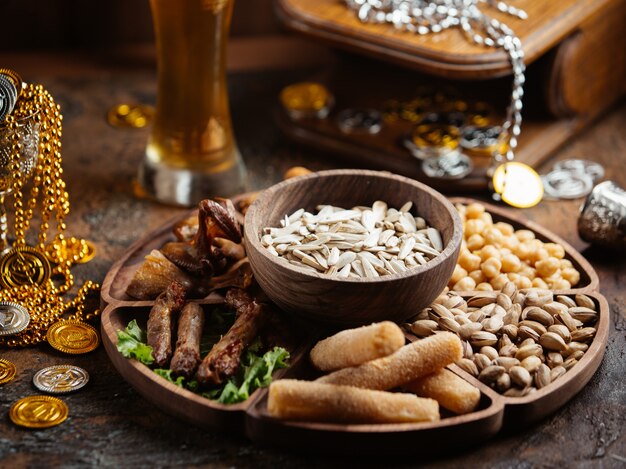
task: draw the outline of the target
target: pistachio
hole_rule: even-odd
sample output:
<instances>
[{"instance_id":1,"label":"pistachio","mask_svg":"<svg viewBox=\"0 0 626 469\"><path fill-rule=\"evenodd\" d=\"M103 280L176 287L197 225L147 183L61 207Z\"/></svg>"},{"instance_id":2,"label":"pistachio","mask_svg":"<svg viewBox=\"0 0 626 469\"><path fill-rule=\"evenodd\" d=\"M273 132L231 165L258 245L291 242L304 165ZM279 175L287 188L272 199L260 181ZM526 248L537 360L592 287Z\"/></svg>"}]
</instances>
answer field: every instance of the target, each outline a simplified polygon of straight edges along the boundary
<instances>
[{"instance_id":1,"label":"pistachio","mask_svg":"<svg viewBox=\"0 0 626 469\"><path fill-rule=\"evenodd\" d=\"M504 367L499 366L495 365L491 365L484 368L479 374L478 379L486 384L490 384L495 382L505 371Z\"/></svg>"},{"instance_id":2,"label":"pistachio","mask_svg":"<svg viewBox=\"0 0 626 469\"><path fill-rule=\"evenodd\" d=\"M495 384L495 388L500 392L504 392L510 388L511 386L511 379L508 373L504 373L496 380Z\"/></svg>"},{"instance_id":3,"label":"pistachio","mask_svg":"<svg viewBox=\"0 0 626 469\"><path fill-rule=\"evenodd\" d=\"M565 360L562 366L567 370L571 369L578 361L577 359L571 358L567 358L569 359Z\"/></svg>"},{"instance_id":4,"label":"pistachio","mask_svg":"<svg viewBox=\"0 0 626 469\"><path fill-rule=\"evenodd\" d=\"M595 310L596 308L595 302L589 297L586 295L582 294L578 294L576 295L575 296L575 301L577 305L581 307L585 307L590 309Z\"/></svg>"},{"instance_id":5,"label":"pistachio","mask_svg":"<svg viewBox=\"0 0 626 469\"><path fill-rule=\"evenodd\" d=\"M568 343L568 347L563 351L562 350L562 355L567 357L568 356L577 351L581 351L585 352L588 350L589 346L586 344L574 341Z\"/></svg>"},{"instance_id":6,"label":"pistachio","mask_svg":"<svg viewBox=\"0 0 626 469\"><path fill-rule=\"evenodd\" d=\"M504 396L509 397L523 397L529 394L530 390L530 386L522 389L512 387L504 393Z\"/></svg>"},{"instance_id":7,"label":"pistachio","mask_svg":"<svg viewBox=\"0 0 626 469\"><path fill-rule=\"evenodd\" d=\"M562 366L557 366L553 368L552 367L550 374L552 383L554 381L565 374L567 370Z\"/></svg>"},{"instance_id":8,"label":"pistachio","mask_svg":"<svg viewBox=\"0 0 626 469\"><path fill-rule=\"evenodd\" d=\"M523 360L531 356L538 356L542 353L542 349L541 345L537 344L533 344L531 345L526 345L519 348L515 354L515 358L519 360Z\"/></svg>"},{"instance_id":9,"label":"pistachio","mask_svg":"<svg viewBox=\"0 0 626 469\"><path fill-rule=\"evenodd\" d=\"M466 358L472 358L473 356L473 350L469 342L467 341L463 341L463 357Z\"/></svg>"},{"instance_id":10,"label":"pistachio","mask_svg":"<svg viewBox=\"0 0 626 469\"><path fill-rule=\"evenodd\" d=\"M504 334L499 338L497 346L498 344L498 347L496 348L500 349L508 345L512 345L513 343L511 339L508 335Z\"/></svg>"},{"instance_id":11,"label":"pistachio","mask_svg":"<svg viewBox=\"0 0 626 469\"><path fill-rule=\"evenodd\" d=\"M535 345L536 343L536 341L535 340L531 338L526 338L528 339L524 339L521 343L518 344L519 347L523 347L529 345Z\"/></svg>"},{"instance_id":12,"label":"pistachio","mask_svg":"<svg viewBox=\"0 0 626 469\"><path fill-rule=\"evenodd\" d=\"M545 348L552 351L562 351L566 349L567 345L564 340L561 336L554 332L545 332L539 339L539 344Z\"/></svg>"},{"instance_id":13,"label":"pistachio","mask_svg":"<svg viewBox=\"0 0 626 469\"><path fill-rule=\"evenodd\" d=\"M564 360L562 355L559 353L553 352L549 352L546 358L546 363L550 368L554 368L563 364Z\"/></svg>"},{"instance_id":14,"label":"pistachio","mask_svg":"<svg viewBox=\"0 0 626 469\"><path fill-rule=\"evenodd\" d=\"M484 320L486 316L482 311L478 310L469 314L469 318L472 322L476 322L479 323Z\"/></svg>"},{"instance_id":15,"label":"pistachio","mask_svg":"<svg viewBox=\"0 0 626 469\"><path fill-rule=\"evenodd\" d=\"M467 307L482 307L486 305L493 304L496 300L496 294L491 292L486 292L474 296L467 301Z\"/></svg>"},{"instance_id":16,"label":"pistachio","mask_svg":"<svg viewBox=\"0 0 626 469\"><path fill-rule=\"evenodd\" d=\"M541 324L545 327L548 327L554 324L554 320L553 316L546 311L540 308L536 307L532 307L532 308L527 314L525 319L529 319L530 320L535 321Z\"/></svg>"},{"instance_id":17,"label":"pistachio","mask_svg":"<svg viewBox=\"0 0 626 469\"><path fill-rule=\"evenodd\" d=\"M513 357L517 354L518 350L518 348L515 344L511 344L500 348L499 353L500 357Z\"/></svg>"},{"instance_id":18,"label":"pistachio","mask_svg":"<svg viewBox=\"0 0 626 469\"><path fill-rule=\"evenodd\" d=\"M596 333L596 329L592 327L584 327L586 328L579 329L571 332L572 341L581 342L585 342L590 340L594 337Z\"/></svg>"},{"instance_id":19,"label":"pistachio","mask_svg":"<svg viewBox=\"0 0 626 469\"><path fill-rule=\"evenodd\" d=\"M545 364L541 364L535 372L534 377L534 383L538 390L550 384L551 382L551 371L549 367Z\"/></svg>"},{"instance_id":20,"label":"pistachio","mask_svg":"<svg viewBox=\"0 0 626 469\"><path fill-rule=\"evenodd\" d=\"M430 318L436 321L444 317L446 317L450 319L454 319L454 315L450 311L449 309L442 305L438 304L431 304L431 310L429 313Z\"/></svg>"},{"instance_id":21,"label":"pistachio","mask_svg":"<svg viewBox=\"0 0 626 469\"><path fill-rule=\"evenodd\" d=\"M568 311L571 316L575 319L580 321L583 323L595 322L598 318L598 313L594 310L586 307L578 306L579 307L570 308Z\"/></svg>"},{"instance_id":22,"label":"pistachio","mask_svg":"<svg viewBox=\"0 0 626 469\"><path fill-rule=\"evenodd\" d=\"M471 360L467 358L463 358L457 362L456 365L458 366L466 372L470 374L475 377L479 376L479 372L477 367L475 363Z\"/></svg>"},{"instance_id":23,"label":"pistachio","mask_svg":"<svg viewBox=\"0 0 626 469\"><path fill-rule=\"evenodd\" d=\"M497 350L494 348L490 346L484 346L480 348L480 353L486 356L491 360L493 361L497 359L499 355Z\"/></svg>"},{"instance_id":24,"label":"pistachio","mask_svg":"<svg viewBox=\"0 0 626 469\"><path fill-rule=\"evenodd\" d=\"M509 371L511 367L520 365L520 361L518 359L511 357L498 357L495 361L496 365L504 367L507 372Z\"/></svg>"},{"instance_id":25,"label":"pistachio","mask_svg":"<svg viewBox=\"0 0 626 469\"><path fill-rule=\"evenodd\" d=\"M570 341L571 339L571 335L569 329L565 326L561 324L554 324L548 328L548 332L552 332L557 334L561 336L566 343Z\"/></svg>"},{"instance_id":26,"label":"pistachio","mask_svg":"<svg viewBox=\"0 0 626 469\"><path fill-rule=\"evenodd\" d=\"M501 330L505 336L510 338L511 339L515 340L517 338L518 334L518 327L512 324L508 324L503 326Z\"/></svg>"},{"instance_id":27,"label":"pistachio","mask_svg":"<svg viewBox=\"0 0 626 469\"><path fill-rule=\"evenodd\" d=\"M577 325L576 322L568 312L560 311L562 312L557 313L556 318L560 323L566 326L569 330L571 332L575 331L577 329Z\"/></svg>"},{"instance_id":28,"label":"pistachio","mask_svg":"<svg viewBox=\"0 0 626 469\"><path fill-rule=\"evenodd\" d=\"M574 300L567 296L563 295L557 295L556 300L558 302L568 307L573 307L577 306L577 304Z\"/></svg>"},{"instance_id":29,"label":"pistachio","mask_svg":"<svg viewBox=\"0 0 626 469\"><path fill-rule=\"evenodd\" d=\"M522 326L528 327L534 330L537 334L541 335L547 332L547 331L546 327L542 324L536 321L535 321L527 319L522 321L519 324L520 328Z\"/></svg>"},{"instance_id":30,"label":"pistachio","mask_svg":"<svg viewBox=\"0 0 626 469\"><path fill-rule=\"evenodd\" d=\"M529 356L522 360L521 361L520 366L521 366L526 369L531 373L535 372L536 369L542 364L541 359L537 356Z\"/></svg>"},{"instance_id":31,"label":"pistachio","mask_svg":"<svg viewBox=\"0 0 626 469\"><path fill-rule=\"evenodd\" d=\"M475 353L473 357L474 362L476 365L479 371L481 371L491 365L491 361L488 357L484 355L479 353Z\"/></svg>"},{"instance_id":32,"label":"pistachio","mask_svg":"<svg viewBox=\"0 0 626 469\"><path fill-rule=\"evenodd\" d=\"M538 341L540 334L530 327L525 325L518 327L518 337L523 339L527 339L529 338L533 340L534 341Z\"/></svg>"},{"instance_id":33,"label":"pistachio","mask_svg":"<svg viewBox=\"0 0 626 469\"><path fill-rule=\"evenodd\" d=\"M447 317L443 317L439 319L438 324L440 328L440 329L451 332L456 333L458 333L461 327L455 319L452 319Z\"/></svg>"},{"instance_id":34,"label":"pistachio","mask_svg":"<svg viewBox=\"0 0 626 469\"><path fill-rule=\"evenodd\" d=\"M577 350L568 356L568 359L572 359L579 360L583 357L584 353L583 351L579 350Z\"/></svg>"},{"instance_id":35,"label":"pistachio","mask_svg":"<svg viewBox=\"0 0 626 469\"><path fill-rule=\"evenodd\" d=\"M512 382L521 387L524 388L528 386L532 383L532 379L531 375L528 370L520 366L512 366L508 371L509 375L511 378Z\"/></svg>"},{"instance_id":36,"label":"pistachio","mask_svg":"<svg viewBox=\"0 0 626 469\"><path fill-rule=\"evenodd\" d=\"M469 340L472 334L481 330L482 330L482 325L479 323L471 322L461 326L458 332L459 336L464 340Z\"/></svg>"},{"instance_id":37,"label":"pistachio","mask_svg":"<svg viewBox=\"0 0 626 469\"><path fill-rule=\"evenodd\" d=\"M486 319L482 322L483 330L494 334L498 332L502 328L503 324L502 319L498 316L494 316Z\"/></svg>"},{"instance_id":38,"label":"pistachio","mask_svg":"<svg viewBox=\"0 0 626 469\"><path fill-rule=\"evenodd\" d=\"M484 331L480 331L473 333L470 337L470 342L473 346L478 347L486 345L493 345L497 343L498 339L496 335L492 333Z\"/></svg>"},{"instance_id":39,"label":"pistachio","mask_svg":"<svg viewBox=\"0 0 626 469\"><path fill-rule=\"evenodd\" d=\"M516 285L512 282L507 282L502 288L501 293L507 296L511 299L513 299L514 298L516 293L517 293L517 289Z\"/></svg>"},{"instance_id":40,"label":"pistachio","mask_svg":"<svg viewBox=\"0 0 626 469\"><path fill-rule=\"evenodd\" d=\"M551 302L546 304L541 308L545 311L554 316L560 312L562 311L567 312L568 310L568 306L562 303L558 302Z\"/></svg>"},{"instance_id":41,"label":"pistachio","mask_svg":"<svg viewBox=\"0 0 626 469\"><path fill-rule=\"evenodd\" d=\"M426 337L432 335L437 328L439 324L435 321L426 319L424 320L419 320L412 323L409 327L412 333L419 337Z\"/></svg>"}]
</instances>

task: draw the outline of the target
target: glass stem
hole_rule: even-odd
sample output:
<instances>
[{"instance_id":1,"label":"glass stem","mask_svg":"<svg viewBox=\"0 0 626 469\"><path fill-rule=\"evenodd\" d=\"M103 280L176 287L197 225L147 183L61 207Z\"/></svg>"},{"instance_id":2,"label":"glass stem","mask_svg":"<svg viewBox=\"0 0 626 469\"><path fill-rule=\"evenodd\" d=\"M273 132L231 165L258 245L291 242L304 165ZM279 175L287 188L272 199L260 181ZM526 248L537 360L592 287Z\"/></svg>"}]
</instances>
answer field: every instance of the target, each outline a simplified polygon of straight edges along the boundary
<instances>
[{"instance_id":1,"label":"glass stem","mask_svg":"<svg viewBox=\"0 0 626 469\"><path fill-rule=\"evenodd\" d=\"M0 191L0 255L2 255L9 247L7 236L8 228L7 213L5 205L5 197L6 193L4 191Z\"/></svg>"}]
</instances>

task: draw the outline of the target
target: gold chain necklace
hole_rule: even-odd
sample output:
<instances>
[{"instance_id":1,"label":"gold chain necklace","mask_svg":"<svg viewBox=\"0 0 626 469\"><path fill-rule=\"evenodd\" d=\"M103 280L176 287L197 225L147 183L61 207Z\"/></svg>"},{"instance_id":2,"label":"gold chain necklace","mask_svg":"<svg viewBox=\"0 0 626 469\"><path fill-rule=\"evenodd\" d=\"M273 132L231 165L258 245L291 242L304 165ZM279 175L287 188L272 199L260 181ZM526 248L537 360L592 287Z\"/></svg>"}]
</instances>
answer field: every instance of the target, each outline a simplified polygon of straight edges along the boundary
<instances>
[{"instance_id":1,"label":"gold chain necklace","mask_svg":"<svg viewBox=\"0 0 626 469\"><path fill-rule=\"evenodd\" d=\"M67 314L74 312L66 319L78 321L93 319L100 311L85 315L86 298L89 294L99 290L100 285L88 280L80 289L75 298L66 302L60 297L75 284L70 268L75 263L83 261L91 252L85 241L74 238L66 239L63 234L67 227L64 221L70 210L69 198L63 178L61 151L62 119L60 108L49 93L40 85L24 85L13 113L7 116L5 124L11 136L9 170L12 176L11 186L15 212L15 240L13 248L2 259L2 283L6 288L0 291L0 301L10 301L24 306L30 314L30 322L27 328L18 334L0 337L0 345L9 347L33 345L45 340L48 328ZM39 150L34 167L30 168L20 158L24 150L19 128L26 119L33 120L34 131L39 133ZM39 201L41 209L41 220L35 249L29 248L26 243L26 236ZM46 244L53 214L56 222L56 236L50 244ZM48 261L55 263L50 275L33 276L33 271L49 269ZM24 195L24 184L32 171L32 186L26 201ZM36 263L22 268L28 260ZM41 281L32 281L36 277Z\"/></svg>"}]
</instances>

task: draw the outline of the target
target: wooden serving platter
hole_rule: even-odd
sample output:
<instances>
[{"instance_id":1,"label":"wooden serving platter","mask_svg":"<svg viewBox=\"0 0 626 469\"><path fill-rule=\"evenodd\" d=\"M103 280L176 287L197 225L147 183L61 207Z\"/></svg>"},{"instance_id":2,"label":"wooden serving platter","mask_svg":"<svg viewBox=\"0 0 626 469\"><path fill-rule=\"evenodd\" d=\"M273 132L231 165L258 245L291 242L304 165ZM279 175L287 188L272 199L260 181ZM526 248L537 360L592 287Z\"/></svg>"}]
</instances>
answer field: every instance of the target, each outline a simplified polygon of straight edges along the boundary
<instances>
[{"instance_id":1,"label":"wooden serving platter","mask_svg":"<svg viewBox=\"0 0 626 469\"><path fill-rule=\"evenodd\" d=\"M191 213L186 213L167 222L160 228L135 242L112 267L105 279L101 290L102 315L101 326L102 342L115 368L140 394L164 411L195 425L246 436L256 442L288 448L310 449L313 440L316 451L375 453L382 451L433 453L454 445L459 448L487 440L508 425L518 428L547 416L563 405L584 387L599 366L607 343L609 326L609 309L606 300L598 292L598 277L589 263L568 244L547 230L498 207L487 205L495 221L505 221L518 228L532 229L543 241L557 242L564 246L567 256L581 273L581 283L574 289L554 293L569 295L584 293L594 300L599 312L596 335L589 349L575 366L558 380L540 390L521 398L504 397L454 365L447 368L480 389L482 395L479 410L466 415L456 416L443 413L441 421L433 423L354 425L283 421L272 418L267 411L267 389L259 389L245 402L233 405L220 404L177 386L158 376L146 366L134 360L124 358L116 349L117 331L124 328L134 318L144 328L152 301L134 301L125 294L126 287L145 255L172 239L171 228ZM290 367L274 373L274 379L289 378L311 379L317 377L308 360L308 352L313 344L328 333L316 328L307 328L307 335L302 337L299 347L293 352ZM196 302L208 309L223 302L221 295L214 294ZM452 202L470 203L472 199L452 199ZM418 340L413 335L406 334L407 341ZM472 296L473 292L462 292L463 297Z\"/></svg>"}]
</instances>

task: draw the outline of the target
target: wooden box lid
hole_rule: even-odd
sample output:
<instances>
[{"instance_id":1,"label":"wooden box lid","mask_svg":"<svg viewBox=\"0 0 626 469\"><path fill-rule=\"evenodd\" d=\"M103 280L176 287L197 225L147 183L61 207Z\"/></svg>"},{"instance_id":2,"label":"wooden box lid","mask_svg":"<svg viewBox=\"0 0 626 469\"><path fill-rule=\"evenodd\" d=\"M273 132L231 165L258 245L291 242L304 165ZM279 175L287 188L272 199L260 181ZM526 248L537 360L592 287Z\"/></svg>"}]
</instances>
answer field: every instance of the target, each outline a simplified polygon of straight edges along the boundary
<instances>
[{"instance_id":1,"label":"wooden box lid","mask_svg":"<svg viewBox=\"0 0 626 469\"><path fill-rule=\"evenodd\" d=\"M461 79L475 79L495 77L508 74L510 70L508 58L503 50L476 45L467 40L459 27L436 34L420 35L397 30L389 24L363 24L342 0L276 0L276 9L281 20L290 28L316 38L321 39L343 48L421 70L430 74ZM528 19L522 20L500 12L484 3L480 7L486 14L503 22L513 29L522 42L527 64L531 63L576 30L581 23L602 10L611 0L516 0L511 5L524 10L528 13Z\"/></svg>"}]
</instances>

